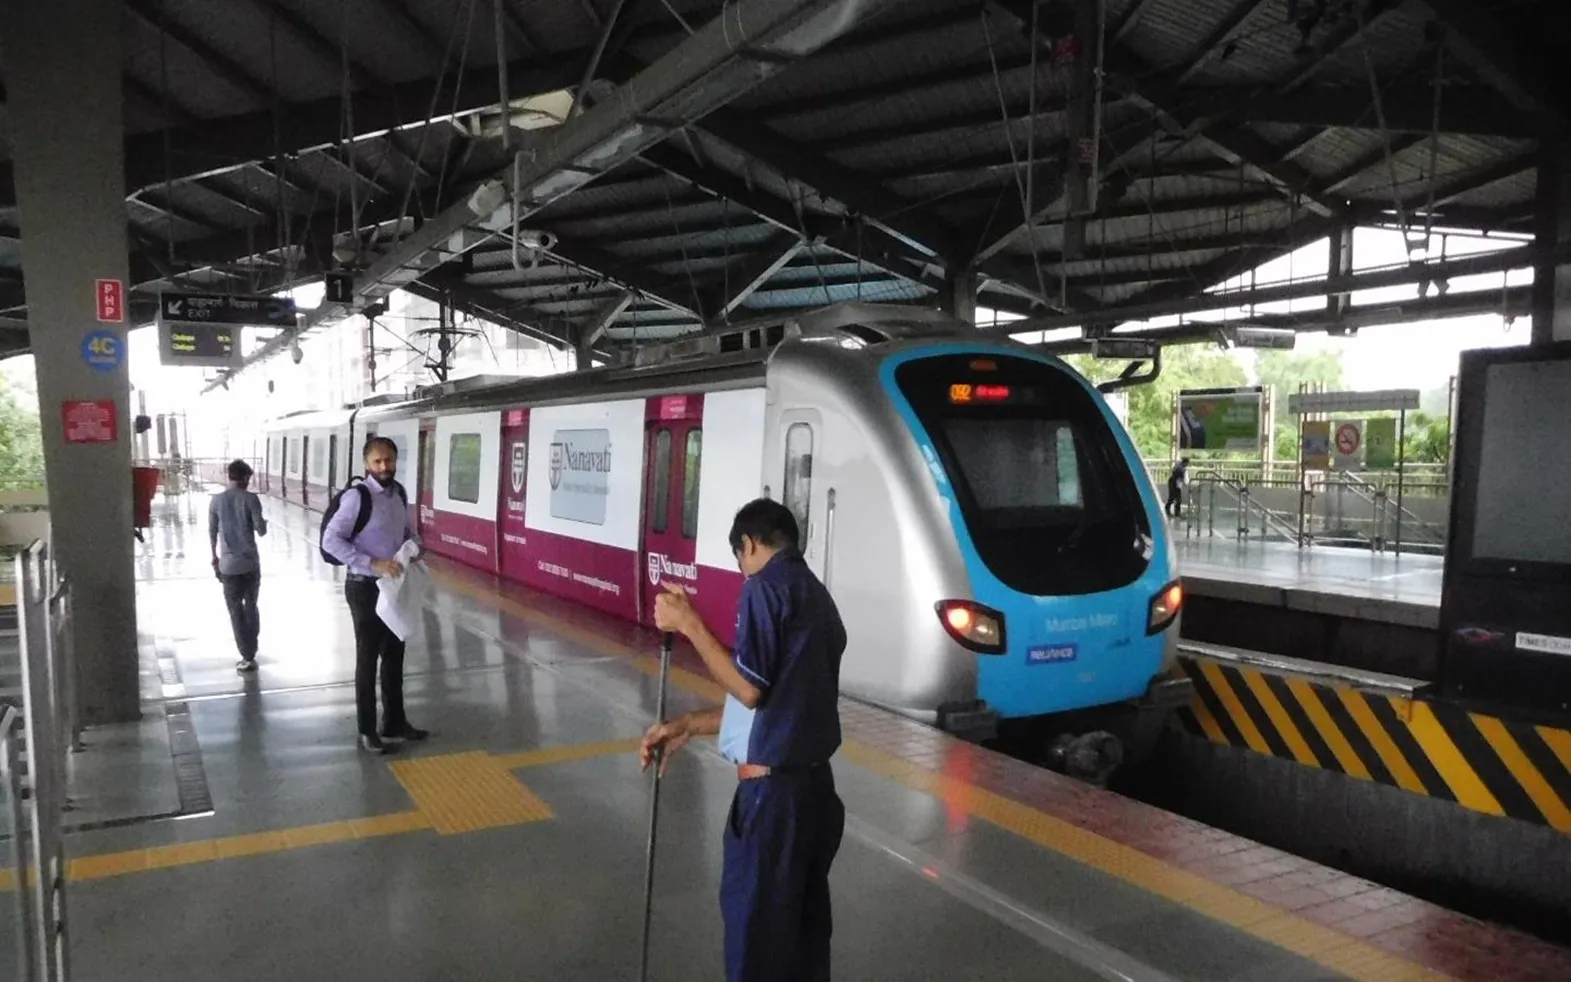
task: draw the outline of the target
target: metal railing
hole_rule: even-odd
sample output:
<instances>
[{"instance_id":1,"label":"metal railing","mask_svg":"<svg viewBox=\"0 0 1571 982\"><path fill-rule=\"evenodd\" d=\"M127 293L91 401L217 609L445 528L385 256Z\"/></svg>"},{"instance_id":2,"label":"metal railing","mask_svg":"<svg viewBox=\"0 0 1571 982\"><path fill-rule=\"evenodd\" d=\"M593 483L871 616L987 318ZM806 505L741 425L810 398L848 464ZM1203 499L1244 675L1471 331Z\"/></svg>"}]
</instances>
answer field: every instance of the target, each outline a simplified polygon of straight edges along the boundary
<instances>
[{"instance_id":1,"label":"metal railing","mask_svg":"<svg viewBox=\"0 0 1571 982\"><path fill-rule=\"evenodd\" d=\"M1298 531L1291 517L1268 506L1254 495L1250 485L1210 471L1195 472L1186 493L1186 500L1181 519L1185 535L1215 535L1219 517L1225 530L1230 526L1239 539L1256 538L1264 540L1298 541Z\"/></svg>"},{"instance_id":2,"label":"metal railing","mask_svg":"<svg viewBox=\"0 0 1571 982\"><path fill-rule=\"evenodd\" d=\"M18 982L65 982L69 977L66 899L66 866L62 829L66 800L65 751L76 745L79 730L71 669L71 592L43 542L35 542L14 558L22 705L6 707L0 726L0 763L11 842L10 872L18 907Z\"/></svg>"}]
</instances>

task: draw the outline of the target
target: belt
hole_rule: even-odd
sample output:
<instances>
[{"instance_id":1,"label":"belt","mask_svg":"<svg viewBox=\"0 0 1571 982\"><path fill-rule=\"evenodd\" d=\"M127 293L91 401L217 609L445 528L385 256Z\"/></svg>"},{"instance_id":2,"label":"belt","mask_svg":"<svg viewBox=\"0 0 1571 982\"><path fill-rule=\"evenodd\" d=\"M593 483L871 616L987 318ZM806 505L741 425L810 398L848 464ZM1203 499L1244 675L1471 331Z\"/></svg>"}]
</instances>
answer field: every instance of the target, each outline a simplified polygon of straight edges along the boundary
<instances>
[{"instance_id":1,"label":"belt","mask_svg":"<svg viewBox=\"0 0 1571 982\"><path fill-rule=\"evenodd\" d=\"M804 773L822 766L824 762L817 762L812 764L778 767L756 764L737 764L737 774L739 780L749 780L765 777L775 773L782 774L795 774Z\"/></svg>"},{"instance_id":2,"label":"belt","mask_svg":"<svg viewBox=\"0 0 1571 982\"><path fill-rule=\"evenodd\" d=\"M353 582L375 582L378 578L378 576L354 573L346 573L346 581Z\"/></svg>"}]
</instances>

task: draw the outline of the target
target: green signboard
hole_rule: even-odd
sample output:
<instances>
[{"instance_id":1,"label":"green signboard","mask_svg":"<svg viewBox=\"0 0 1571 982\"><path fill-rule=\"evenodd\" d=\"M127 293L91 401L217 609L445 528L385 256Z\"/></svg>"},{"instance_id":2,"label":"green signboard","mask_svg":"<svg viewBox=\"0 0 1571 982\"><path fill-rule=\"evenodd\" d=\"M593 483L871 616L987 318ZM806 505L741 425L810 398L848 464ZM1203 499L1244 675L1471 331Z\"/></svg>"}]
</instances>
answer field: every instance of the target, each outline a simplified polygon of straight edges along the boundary
<instances>
[{"instance_id":1,"label":"green signboard","mask_svg":"<svg viewBox=\"0 0 1571 982\"><path fill-rule=\"evenodd\" d=\"M1394 418L1376 418L1367 420L1365 427L1365 453L1364 464L1367 469L1390 469L1396 466L1397 422Z\"/></svg>"},{"instance_id":2,"label":"green signboard","mask_svg":"<svg viewBox=\"0 0 1571 982\"><path fill-rule=\"evenodd\" d=\"M1178 395L1178 436L1180 450L1211 451L1243 451L1260 453L1262 444L1263 388L1249 388L1181 391Z\"/></svg>"}]
</instances>

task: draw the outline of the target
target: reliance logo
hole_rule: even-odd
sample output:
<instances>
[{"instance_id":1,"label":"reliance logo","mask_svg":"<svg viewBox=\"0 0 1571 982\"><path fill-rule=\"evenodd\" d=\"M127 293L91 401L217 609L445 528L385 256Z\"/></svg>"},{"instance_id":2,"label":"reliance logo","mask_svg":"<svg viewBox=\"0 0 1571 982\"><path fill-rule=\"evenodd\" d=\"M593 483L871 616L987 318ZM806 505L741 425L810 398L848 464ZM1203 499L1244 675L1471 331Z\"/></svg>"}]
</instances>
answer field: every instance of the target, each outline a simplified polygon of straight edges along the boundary
<instances>
[{"instance_id":1,"label":"reliance logo","mask_svg":"<svg viewBox=\"0 0 1571 982\"><path fill-rule=\"evenodd\" d=\"M650 553L647 558L647 565L649 580L652 585L658 585L663 576L692 581L696 581L698 577L698 568L696 563L680 563L671 561L666 555L658 553Z\"/></svg>"},{"instance_id":2,"label":"reliance logo","mask_svg":"<svg viewBox=\"0 0 1571 982\"><path fill-rule=\"evenodd\" d=\"M572 443L565 442L553 442L550 446L549 477L550 486L554 490L558 488L564 471L609 473L611 469L611 449L609 445L603 450L598 451L582 450L575 450Z\"/></svg>"}]
</instances>

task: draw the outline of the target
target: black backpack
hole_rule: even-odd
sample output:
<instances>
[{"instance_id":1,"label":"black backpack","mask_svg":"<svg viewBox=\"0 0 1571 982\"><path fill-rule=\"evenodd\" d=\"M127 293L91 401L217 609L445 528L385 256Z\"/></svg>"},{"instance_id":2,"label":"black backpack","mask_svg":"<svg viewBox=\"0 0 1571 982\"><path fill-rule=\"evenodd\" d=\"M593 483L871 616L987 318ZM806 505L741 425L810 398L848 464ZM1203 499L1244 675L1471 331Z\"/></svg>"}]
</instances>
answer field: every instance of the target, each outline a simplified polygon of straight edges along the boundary
<instances>
[{"instance_id":1,"label":"black backpack","mask_svg":"<svg viewBox=\"0 0 1571 982\"><path fill-rule=\"evenodd\" d=\"M353 539L359 535L369 520L371 512L370 491L365 485L364 477L353 477L344 488L332 496L322 517L319 530L319 552L324 562L336 566L342 566L343 562L328 552L322 545L322 541L326 527L338 510L343 497L352 489L358 492L359 510L349 538ZM403 486L395 480L392 485L407 509L408 506L407 494Z\"/></svg>"}]
</instances>

